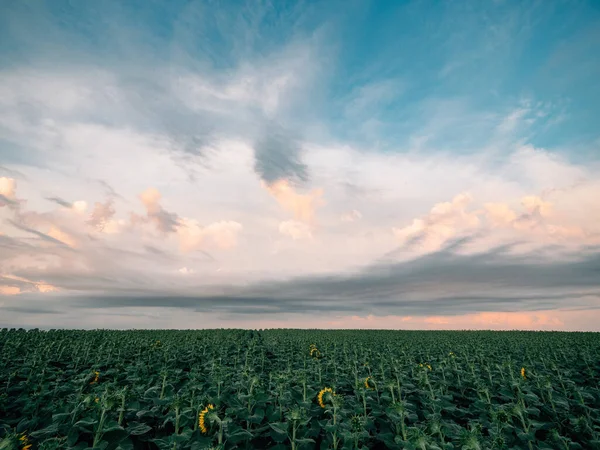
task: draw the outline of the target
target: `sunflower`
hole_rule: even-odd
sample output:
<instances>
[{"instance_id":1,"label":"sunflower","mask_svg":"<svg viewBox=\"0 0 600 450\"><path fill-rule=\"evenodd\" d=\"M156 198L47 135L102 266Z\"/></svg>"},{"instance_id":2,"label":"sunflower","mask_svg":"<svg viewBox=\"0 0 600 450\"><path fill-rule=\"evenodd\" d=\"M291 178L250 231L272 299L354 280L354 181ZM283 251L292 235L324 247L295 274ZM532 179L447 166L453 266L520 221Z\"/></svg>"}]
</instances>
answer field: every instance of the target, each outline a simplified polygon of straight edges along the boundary
<instances>
[{"instance_id":1,"label":"sunflower","mask_svg":"<svg viewBox=\"0 0 600 450\"><path fill-rule=\"evenodd\" d=\"M328 393L333 396L334 394L332 389L327 387L321 390L318 395L318 402L321 407L321 408L325 408L324 397L326 393Z\"/></svg>"},{"instance_id":2,"label":"sunflower","mask_svg":"<svg viewBox=\"0 0 600 450\"><path fill-rule=\"evenodd\" d=\"M320 351L318 349L315 344L311 344L309 348L310 348L310 356L316 359L317 357L318 359L321 355Z\"/></svg>"},{"instance_id":3,"label":"sunflower","mask_svg":"<svg viewBox=\"0 0 600 450\"><path fill-rule=\"evenodd\" d=\"M522 367L520 373L522 378L525 379L526 379L525 369L526 368Z\"/></svg>"},{"instance_id":4,"label":"sunflower","mask_svg":"<svg viewBox=\"0 0 600 450\"><path fill-rule=\"evenodd\" d=\"M208 403L207 407L202 410L199 415L199 427L202 433L207 433L208 429L206 425L205 415L206 417L206 415L209 411L214 409L214 405Z\"/></svg>"},{"instance_id":5,"label":"sunflower","mask_svg":"<svg viewBox=\"0 0 600 450\"><path fill-rule=\"evenodd\" d=\"M371 378L370 376L368 377L364 380L364 385L366 389L370 389L371 387L369 381L370 383Z\"/></svg>"},{"instance_id":6,"label":"sunflower","mask_svg":"<svg viewBox=\"0 0 600 450\"><path fill-rule=\"evenodd\" d=\"M19 440L21 444L22 445L21 450L29 450L32 446L32 444L30 444L26 435L24 434L22 434L19 438Z\"/></svg>"},{"instance_id":7,"label":"sunflower","mask_svg":"<svg viewBox=\"0 0 600 450\"><path fill-rule=\"evenodd\" d=\"M97 383L99 379L100 373L99 371L95 371L94 374L94 379L89 383L91 384L95 384Z\"/></svg>"}]
</instances>

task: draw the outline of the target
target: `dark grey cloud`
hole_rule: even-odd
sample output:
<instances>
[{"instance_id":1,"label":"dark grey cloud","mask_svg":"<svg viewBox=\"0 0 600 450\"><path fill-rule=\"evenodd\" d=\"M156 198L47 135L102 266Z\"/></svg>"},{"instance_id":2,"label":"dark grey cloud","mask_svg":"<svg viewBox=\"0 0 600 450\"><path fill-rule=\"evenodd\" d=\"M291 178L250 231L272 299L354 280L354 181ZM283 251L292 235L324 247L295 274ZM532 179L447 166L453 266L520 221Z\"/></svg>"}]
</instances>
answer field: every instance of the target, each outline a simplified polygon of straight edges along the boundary
<instances>
[{"instance_id":1,"label":"dark grey cloud","mask_svg":"<svg viewBox=\"0 0 600 450\"><path fill-rule=\"evenodd\" d=\"M254 169L261 179L269 183L285 178L297 182L303 182L307 180L308 176L308 171L306 166L301 159L301 145L299 141L293 134L276 124L270 124L265 130L262 135L255 143L254 148L255 160Z\"/></svg>"},{"instance_id":2,"label":"dark grey cloud","mask_svg":"<svg viewBox=\"0 0 600 450\"><path fill-rule=\"evenodd\" d=\"M51 201L61 206L68 208L72 208L73 204L73 203L67 201L59 197L46 197L46 201L47 200Z\"/></svg>"},{"instance_id":3,"label":"dark grey cloud","mask_svg":"<svg viewBox=\"0 0 600 450\"><path fill-rule=\"evenodd\" d=\"M156 256L163 257L169 257L170 255L166 252L153 246L149 245L144 245L144 249L149 253Z\"/></svg>"},{"instance_id":4,"label":"dark grey cloud","mask_svg":"<svg viewBox=\"0 0 600 450\"><path fill-rule=\"evenodd\" d=\"M40 255L51 253L54 249L35 246L30 243L20 239L4 235L0 235L0 271L4 268L2 264L12 259L21 255L34 256L42 256Z\"/></svg>"},{"instance_id":5,"label":"dark grey cloud","mask_svg":"<svg viewBox=\"0 0 600 450\"><path fill-rule=\"evenodd\" d=\"M26 178L24 174L17 170L1 165L0 166L0 176L6 176L12 178L17 178L24 179Z\"/></svg>"},{"instance_id":6,"label":"dark grey cloud","mask_svg":"<svg viewBox=\"0 0 600 450\"><path fill-rule=\"evenodd\" d=\"M14 200L9 198L2 194L0 194L0 207L5 206L14 207L18 206L18 202Z\"/></svg>"},{"instance_id":7,"label":"dark grey cloud","mask_svg":"<svg viewBox=\"0 0 600 450\"><path fill-rule=\"evenodd\" d=\"M13 226L21 230L34 235L47 242L55 244L65 248L70 249L68 245L61 241L46 234L18 223L18 222L10 219L6 221Z\"/></svg>"},{"instance_id":8,"label":"dark grey cloud","mask_svg":"<svg viewBox=\"0 0 600 450\"><path fill-rule=\"evenodd\" d=\"M60 314L60 312L56 310L52 309L44 308L22 307L16 306L12 307L5 307L1 308L2 311L13 312L24 314L32 314L36 315L45 314Z\"/></svg>"},{"instance_id":9,"label":"dark grey cloud","mask_svg":"<svg viewBox=\"0 0 600 450\"><path fill-rule=\"evenodd\" d=\"M105 191L110 200L111 199L117 198L121 200L127 200L124 197L117 193L113 187L108 183L104 180L96 179L94 181L100 185Z\"/></svg>"},{"instance_id":10,"label":"dark grey cloud","mask_svg":"<svg viewBox=\"0 0 600 450\"><path fill-rule=\"evenodd\" d=\"M30 288L36 284L31 282L30 281L16 278L9 277L1 275L0 276L0 285L2 285L18 287L21 289L26 289Z\"/></svg>"},{"instance_id":11,"label":"dark grey cloud","mask_svg":"<svg viewBox=\"0 0 600 450\"><path fill-rule=\"evenodd\" d=\"M169 212L162 208L157 211L148 214L149 218L154 221L160 231L164 233L175 232L180 223L180 217L175 213Z\"/></svg>"},{"instance_id":12,"label":"dark grey cloud","mask_svg":"<svg viewBox=\"0 0 600 450\"><path fill-rule=\"evenodd\" d=\"M556 258L548 258L544 251L516 254L512 246L505 246L475 254L465 254L460 252L469 240L465 238L454 242L443 250L408 261L378 263L358 272L336 276L301 277L283 281L266 281L245 286L223 286L167 285L156 282L150 275L111 273L75 277L67 273L19 271L17 275L30 279L43 276L45 281L53 285L83 293L61 299L59 303L70 308L90 308L109 309L129 307L178 308L201 312L217 312L240 315L261 315L295 313L323 313L393 315L455 315L486 311L514 311L597 307L600 303L600 248L592 247Z\"/></svg>"}]
</instances>

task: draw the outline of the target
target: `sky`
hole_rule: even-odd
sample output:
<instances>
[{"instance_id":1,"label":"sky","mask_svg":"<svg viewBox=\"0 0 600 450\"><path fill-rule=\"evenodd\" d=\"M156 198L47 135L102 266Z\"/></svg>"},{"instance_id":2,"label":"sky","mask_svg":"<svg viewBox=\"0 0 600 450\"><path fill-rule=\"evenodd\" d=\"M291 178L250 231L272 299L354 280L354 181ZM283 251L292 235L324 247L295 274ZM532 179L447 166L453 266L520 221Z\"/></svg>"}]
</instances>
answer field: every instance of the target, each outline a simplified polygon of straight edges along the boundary
<instances>
[{"instance_id":1,"label":"sky","mask_svg":"<svg viewBox=\"0 0 600 450\"><path fill-rule=\"evenodd\" d=\"M51 328L274 328L509 329L600 331L600 82L600 1L498 1L162 1L92 2L8 0L0 8L0 327Z\"/></svg>"}]
</instances>

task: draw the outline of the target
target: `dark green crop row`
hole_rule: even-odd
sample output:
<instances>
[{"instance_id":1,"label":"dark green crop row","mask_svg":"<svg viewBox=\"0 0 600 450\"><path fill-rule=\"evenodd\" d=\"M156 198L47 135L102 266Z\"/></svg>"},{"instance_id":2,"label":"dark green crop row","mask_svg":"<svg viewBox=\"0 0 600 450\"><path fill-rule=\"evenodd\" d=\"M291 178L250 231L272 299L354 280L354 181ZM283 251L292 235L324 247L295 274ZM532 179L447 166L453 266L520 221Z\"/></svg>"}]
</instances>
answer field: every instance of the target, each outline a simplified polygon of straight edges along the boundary
<instances>
[{"instance_id":1,"label":"dark green crop row","mask_svg":"<svg viewBox=\"0 0 600 450\"><path fill-rule=\"evenodd\" d=\"M352 449L357 448L426 449L600 449L600 335L592 333L506 332L330 331L311 330L95 331L48 331L0 330L0 449L168 449L235 448Z\"/></svg>"}]
</instances>

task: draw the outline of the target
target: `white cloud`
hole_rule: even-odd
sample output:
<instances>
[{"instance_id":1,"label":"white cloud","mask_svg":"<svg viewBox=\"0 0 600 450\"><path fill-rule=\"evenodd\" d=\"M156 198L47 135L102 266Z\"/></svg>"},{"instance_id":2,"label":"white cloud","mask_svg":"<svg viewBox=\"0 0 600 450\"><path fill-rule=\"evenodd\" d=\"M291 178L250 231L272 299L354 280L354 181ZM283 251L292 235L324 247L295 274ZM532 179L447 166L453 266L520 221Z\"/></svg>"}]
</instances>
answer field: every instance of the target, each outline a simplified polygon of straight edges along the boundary
<instances>
[{"instance_id":1,"label":"white cloud","mask_svg":"<svg viewBox=\"0 0 600 450\"><path fill-rule=\"evenodd\" d=\"M348 212L343 214L340 219L343 222L353 222L361 219L362 218L362 214L357 210L352 210Z\"/></svg>"},{"instance_id":2,"label":"white cloud","mask_svg":"<svg viewBox=\"0 0 600 450\"><path fill-rule=\"evenodd\" d=\"M224 250L231 249L237 245L239 235L242 231L243 227L240 223L233 221L223 221L212 223L206 226L201 226L197 220L185 218L181 218L181 224L177 229L177 234L179 242L179 247L182 252L186 253L205 248L210 248L212 247Z\"/></svg>"},{"instance_id":3,"label":"white cloud","mask_svg":"<svg viewBox=\"0 0 600 450\"><path fill-rule=\"evenodd\" d=\"M466 193L461 193L453 198L452 202L446 202L435 204L427 215L422 218L414 219L411 225L403 228L393 228L394 234L403 242L407 242L412 238L420 238L419 244L424 250L429 251L437 250L449 239L474 230L479 227L481 222L477 212L467 211L473 200L470 194Z\"/></svg>"},{"instance_id":4,"label":"white cloud","mask_svg":"<svg viewBox=\"0 0 600 450\"><path fill-rule=\"evenodd\" d=\"M73 202L72 208L76 213L81 214L85 214L87 210L87 202L81 200Z\"/></svg>"},{"instance_id":5,"label":"white cloud","mask_svg":"<svg viewBox=\"0 0 600 450\"><path fill-rule=\"evenodd\" d=\"M279 232L283 235L288 236L295 240L308 239L312 239L312 234L310 226L304 223L292 220L287 220L289 221L284 221L279 224Z\"/></svg>"}]
</instances>

